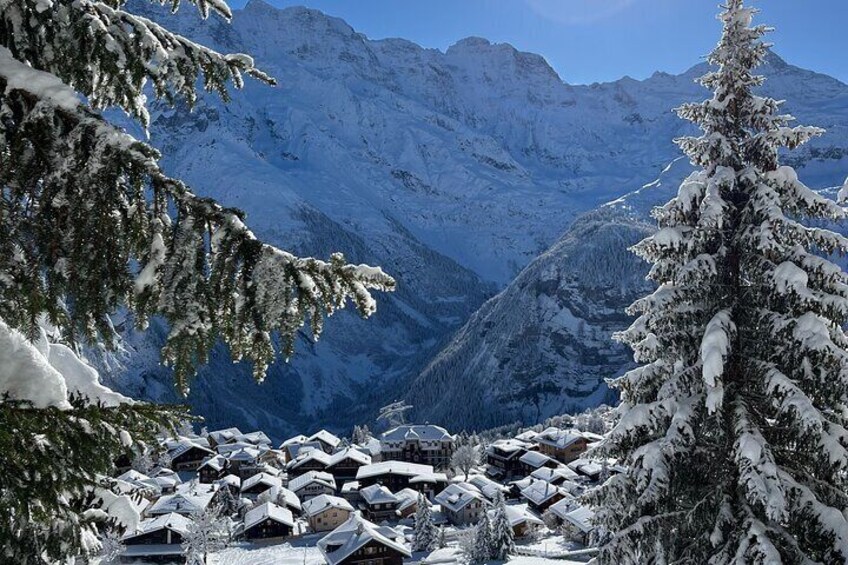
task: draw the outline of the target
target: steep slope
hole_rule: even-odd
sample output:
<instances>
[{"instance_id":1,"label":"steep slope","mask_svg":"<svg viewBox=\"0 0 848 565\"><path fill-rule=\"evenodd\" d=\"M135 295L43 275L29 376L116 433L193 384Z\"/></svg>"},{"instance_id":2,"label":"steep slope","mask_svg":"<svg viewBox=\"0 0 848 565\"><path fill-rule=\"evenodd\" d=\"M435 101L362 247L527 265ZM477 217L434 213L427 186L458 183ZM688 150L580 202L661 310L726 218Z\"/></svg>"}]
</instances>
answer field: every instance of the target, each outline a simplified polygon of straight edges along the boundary
<instances>
[{"instance_id":1,"label":"steep slope","mask_svg":"<svg viewBox=\"0 0 848 565\"><path fill-rule=\"evenodd\" d=\"M704 94L692 79L704 70L700 66L678 77L659 73L647 80L576 86L565 84L540 56L477 38L463 39L444 53L398 39L371 41L337 18L303 8L278 9L253 0L227 25L212 19L202 24L189 9L170 16L153 3L136 2L138 9L195 38L230 51L248 51L281 82L277 89L250 83L227 106L211 95L202 97L194 111L154 106L150 140L166 153L165 168L191 183L199 192L245 210L256 234L303 254L322 256L339 249L352 260L380 264L399 280L399 292L382 300L378 314L367 323L345 314L334 320L320 344L312 345L306 336L292 365L275 364L264 386L251 384L248 368L233 364L219 350L194 385L189 402L213 424L259 425L276 435L321 424L341 429L369 416L374 407L419 374L478 307L560 237L578 215L643 184L678 154L670 139L687 130L669 109ZM816 187L832 184L837 170L848 170L848 88L834 79L792 67L774 56L767 67L772 93L790 100L791 108L808 122L829 127L832 134L796 156L801 174ZM156 363L164 329L161 325L145 335L125 330L129 353L110 377L122 390L143 398L175 400L166 371ZM560 384L581 372L581 363L604 350L598 338L582 357L564 345L561 355L538 354L543 380L561 373ZM602 398L603 391L585 393L603 372L598 364L571 386L574 398ZM600 296L578 297L591 288L588 283L567 292L573 304L603 304ZM437 398L424 392L413 402L425 410ZM612 321L589 319L603 333ZM509 370L522 367L519 347ZM538 400L541 413L556 401ZM497 377L507 390L509 373ZM602 307L612 311L619 304L614 300Z\"/></svg>"}]
</instances>

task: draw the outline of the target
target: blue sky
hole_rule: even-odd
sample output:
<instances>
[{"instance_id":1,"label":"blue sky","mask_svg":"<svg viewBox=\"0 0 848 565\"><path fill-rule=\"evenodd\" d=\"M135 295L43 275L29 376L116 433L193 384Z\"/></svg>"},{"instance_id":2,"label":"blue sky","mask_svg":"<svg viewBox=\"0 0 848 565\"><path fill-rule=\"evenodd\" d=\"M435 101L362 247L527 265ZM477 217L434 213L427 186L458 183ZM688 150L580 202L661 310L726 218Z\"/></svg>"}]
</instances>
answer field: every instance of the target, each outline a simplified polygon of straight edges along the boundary
<instances>
[{"instance_id":1,"label":"blue sky","mask_svg":"<svg viewBox=\"0 0 848 565\"><path fill-rule=\"evenodd\" d=\"M712 48L718 38L719 24L715 17L719 0L265 0L277 6L305 5L345 19L354 28L372 38L403 37L427 47L445 49L461 38L473 35L484 37L494 42L508 42L519 49L542 54L567 82L578 83L613 80L625 75L642 79L658 70L675 73L688 69ZM832 75L848 83L848 0L751 0L751 4L762 9L758 21L777 27L771 38L777 52L791 63ZM234 8L244 4L246 0L234 0Z\"/></svg>"}]
</instances>

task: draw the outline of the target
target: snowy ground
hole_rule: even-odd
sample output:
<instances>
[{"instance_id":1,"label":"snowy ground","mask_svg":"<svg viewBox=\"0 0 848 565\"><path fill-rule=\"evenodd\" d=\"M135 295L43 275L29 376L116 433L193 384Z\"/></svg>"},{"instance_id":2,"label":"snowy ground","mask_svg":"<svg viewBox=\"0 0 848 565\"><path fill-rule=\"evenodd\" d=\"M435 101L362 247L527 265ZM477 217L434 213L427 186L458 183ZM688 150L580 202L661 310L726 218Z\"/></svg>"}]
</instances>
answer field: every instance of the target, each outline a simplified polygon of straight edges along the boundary
<instances>
[{"instance_id":1,"label":"snowy ground","mask_svg":"<svg viewBox=\"0 0 848 565\"><path fill-rule=\"evenodd\" d=\"M245 544L232 547L211 557L208 565L324 565L325 561L318 548L314 546L314 541L303 543L299 540L293 543L259 544Z\"/></svg>"}]
</instances>

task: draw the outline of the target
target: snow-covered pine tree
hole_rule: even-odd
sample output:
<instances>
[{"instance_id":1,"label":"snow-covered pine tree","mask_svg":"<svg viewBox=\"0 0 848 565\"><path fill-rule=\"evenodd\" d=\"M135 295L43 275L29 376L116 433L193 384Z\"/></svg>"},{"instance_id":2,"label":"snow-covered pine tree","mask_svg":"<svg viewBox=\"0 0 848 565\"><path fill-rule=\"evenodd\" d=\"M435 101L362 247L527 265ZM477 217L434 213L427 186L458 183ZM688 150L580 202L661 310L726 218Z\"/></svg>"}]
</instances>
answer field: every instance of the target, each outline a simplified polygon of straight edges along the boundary
<instances>
[{"instance_id":1,"label":"snow-covered pine tree","mask_svg":"<svg viewBox=\"0 0 848 565\"><path fill-rule=\"evenodd\" d=\"M848 563L848 539L846 479L848 433L845 429L848 341L842 329L848 313L848 276L820 253L845 252L847 239L802 220L842 220L846 214L838 205L805 187L791 168L778 164L781 149L793 149L823 131L813 127L788 127L792 117L780 112L781 102L753 93L764 81L753 72L769 53L761 38L768 28L751 24L755 12L740 0L728 0L722 15L723 35L708 61L717 68L699 80L714 93L706 102L681 106L677 113L699 125L704 134L676 141L698 169L684 181L676 198L654 211L660 231L635 246L636 253L654 264L649 276L659 289L630 308L639 318L618 338L631 345L641 366L613 382L622 394L620 419L600 451L621 459L628 470L611 478L590 496L597 505L597 519L612 534L599 555L603 563Z\"/></svg>"},{"instance_id":2,"label":"snow-covered pine tree","mask_svg":"<svg viewBox=\"0 0 848 565\"><path fill-rule=\"evenodd\" d=\"M481 519L475 528L474 537L474 541L471 558L472 563L484 563L491 559L493 555L493 546L492 527L488 512L484 509Z\"/></svg>"},{"instance_id":3,"label":"snow-covered pine tree","mask_svg":"<svg viewBox=\"0 0 848 565\"><path fill-rule=\"evenodd\" d=\"M498 560L505 561L511 553L515 552L514 532L507 514L507 510L505 500L502 493L498 491L495 496L492 523L492 558Z\"/></svg>"},{"instance_id":4,"label":"snow-covered pine tree","mask_svg":"<svg viewBox=\"0 0 848 565\"><path fill-rule=\"evenodd\" d=\"M413 546L413 551L430 551L436 548L439 532L434 522L430 506L423 494L420 494L418 498L418 504L414 519Z\"/></svg>"},{"instance_id":5,"label":"snow-covered pine tree","mask_svg":"<svg viewBox=\"0 0 848 565\"><path fill-rule=\"evenodd\" d=\"M145 91L172 103L179 98L193 105L198 82L227 98L227 85L241 86L243 74L271 83L246 54L220 54L130 12L124 0L19 0L0 2L0 450L5 456L0 471L0 560L24 564L60 561L96 548L93 523L99 514L83 514L83 501L107 495L97 481L136 440L152 441L158 430L186 417L182 410L132 402L101 386L94 371L76 356L73 347L86 341L110 345L117 335L108 315L125 306L142 326L152 314L164 315L171 327L162 360L173 367L178 390L188 392L188 380L218 338L226 343L236 358L251 360L258 380L275 356L274 335L280 336L286 358L292 353L296 332L308 321L316 338L325 318L352 300L363 317L375 311L371 290L392 290L394 281L377 268L347 264L339 254L326 261L298 257L260 242L245 225L243 213L199 196L158 168L159 152L110 125L96 112L118 107L148 126ZM223 0L190 0L205 18L212 11L229 20L231 13Z\"/></svg>"}]
</instances>

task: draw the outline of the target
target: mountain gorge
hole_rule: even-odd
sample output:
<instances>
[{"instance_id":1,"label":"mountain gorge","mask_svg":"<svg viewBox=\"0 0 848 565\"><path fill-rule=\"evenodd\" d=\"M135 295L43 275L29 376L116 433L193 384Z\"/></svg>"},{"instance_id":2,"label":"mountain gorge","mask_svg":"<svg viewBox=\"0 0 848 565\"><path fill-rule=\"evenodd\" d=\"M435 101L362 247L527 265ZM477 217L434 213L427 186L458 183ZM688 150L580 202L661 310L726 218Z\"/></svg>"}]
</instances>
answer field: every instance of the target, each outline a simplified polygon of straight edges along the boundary
<instances>
[{"instance_id":1,"label":"mountain gorge","mask_svg":"<svg viewBox=\"0 0 848 565\"><path fill-rule=\"evenodd\" d=\"M250 225L260 237L299 254L323 257L342 250L350 261L378 264L398 279L398 292L380 297L378 314L368 322L344 312L331 321L317 345L305 333L291 364L275 363L263 385L252 383L249 367L231 363L225 350L219 348L194 382L188 402L213 425L260 427L278 437L324 425L341 431L371 418L380 404L403 396L416 406L416 417L456 427L474 428L521 420L526 422L610 399L602 379L618 373L631 361L627 352L608 338L628 323L622 308L646 290L645 267L625 249L650 231L649 207L671 196L689 167L679 160L648 186L678 155L672 139L691 130L670 109L706 94L693 80L707 69L702 64L677 77L659 72L643 82L630 79L584 86L566 84L542 57L479 38L466 38L443 52L398 39L370 40L340 20L306 8L281 9L253 0L227 24L213 18L203 23L189 9L172 16L151 5L138 3L139 10L192 38L223 50L248 52L281 83L276 88L250 82L225 105L215 94L202 97L193 111L153 104L150 142L163 150L165 168L204 194L246 211ZM828 135L790 157L803 179L813 187L834 186L848 169L848 87L835 79L791 66L773 54L765 70L768 94L787 99L787 107L805 123L828 128ZM102 367L110 384L139 398L176 401L167 370L157 364L165 329L160 322L142 334L123 324L125 352L118 367Z\"/></svg>"}]
</instances>

